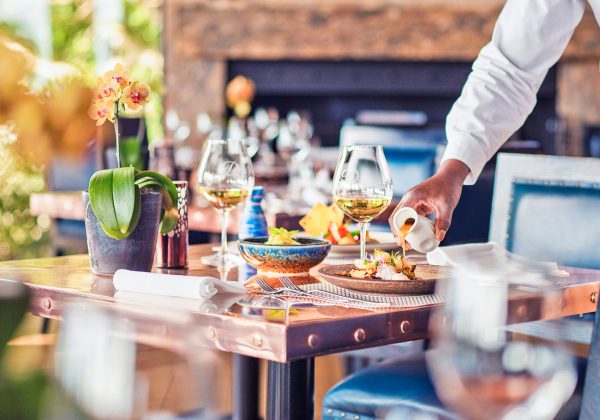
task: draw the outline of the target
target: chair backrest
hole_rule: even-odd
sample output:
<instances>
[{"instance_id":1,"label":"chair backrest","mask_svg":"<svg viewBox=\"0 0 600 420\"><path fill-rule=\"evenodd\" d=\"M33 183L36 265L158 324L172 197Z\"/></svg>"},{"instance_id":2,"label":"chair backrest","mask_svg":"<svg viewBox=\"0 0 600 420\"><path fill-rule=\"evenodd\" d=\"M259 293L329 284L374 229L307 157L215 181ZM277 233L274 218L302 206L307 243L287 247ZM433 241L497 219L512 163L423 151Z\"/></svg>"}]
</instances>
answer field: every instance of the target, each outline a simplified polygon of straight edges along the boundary
<instances>
[{"instance_id":1,"label":"chair backrest","mask_svg":"<svg viewBox=\"0 0 600 420\"><path fill-rule=\"evenodd\" d=\"M435 171L438 159L442 152L446 143L445 132L441 129L430 130L408 129L367 126L344 125L340 133L340 146L356 144L379 144L383 146L385 155L394 181L394 196L402 196L408 189L430 177Z\"/></svg>"},{"instance_id":2,"label":"chair backrest","mask_svg":"<svg viewBox=\"0 0 600 420\"><path fill-rule=\"evenodd\" d=\"M497 242L512 252L542 261L553 261L570 266L592 268L600 268L600 159L553 156L512 154L499 154L497 162L489 239Z\"/></svg>"},{"instance_id":3,"label":"chair backrest","mask_svg":"<svg viewBox=\"0 0 600 420\"><path fill-rule=\"evenodd\" d=\"M54 156L47 168L47 179L48 189L52 191L76 191L87 190L89 181L91 177L96 170L96 151L94 145L90 145L87 150L85 157L81 157L77 158L65 156Z\"/></svg>"}]
</instances>

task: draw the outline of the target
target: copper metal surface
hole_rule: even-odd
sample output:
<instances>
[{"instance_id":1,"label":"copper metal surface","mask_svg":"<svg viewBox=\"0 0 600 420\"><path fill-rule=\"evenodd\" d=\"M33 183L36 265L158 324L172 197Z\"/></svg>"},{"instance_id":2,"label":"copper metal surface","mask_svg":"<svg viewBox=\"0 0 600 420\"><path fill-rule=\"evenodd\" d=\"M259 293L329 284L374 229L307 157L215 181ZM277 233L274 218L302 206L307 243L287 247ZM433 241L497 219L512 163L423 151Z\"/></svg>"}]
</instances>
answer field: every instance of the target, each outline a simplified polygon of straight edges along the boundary
<instances>
[{"instance_id":1,"label":"copper metal surface","mask_svg":"<svg viewBox=\"0 0 600 420\"><path fill-rule=\"evenodd\" d=\"M204 313L199 301L189 300L189 304L182 305L182 299L157 296L153 299L144 299L145 295L133 301L121 300L115 291L111 279L95 276L90 272L87 255L41 259L0 262L0 279L17 280L26 283L32 290L31 312L35 315L52 318L60 318L67 304L78 301L88 304L95 304L122 317L136 326L136 339L150 344L177 349L187 348L191 345L203 346L279 362L285 362L302 358L423 338L427 336L428 320L432 306L371 311L338 307L318 307L296 308L290 311L278 311L243 307L232 302L225 296L219 294L213 299L212 308L218 308L217 312ZM567 268L572 275L561 281L562 294L559 299L517 293L511 297L511 322L522 322L539 319L547 319L594 311L597 305L591 301L591 294L597 292L600 284L600 271ZM219 272L201 265L199 258L212 252L212 244L190 247L190 265L188 270L162 270L167 272L219 276ZM237 271L233 270L227 274L229 279L238 279Z\"/></svg>"}]
</instances>

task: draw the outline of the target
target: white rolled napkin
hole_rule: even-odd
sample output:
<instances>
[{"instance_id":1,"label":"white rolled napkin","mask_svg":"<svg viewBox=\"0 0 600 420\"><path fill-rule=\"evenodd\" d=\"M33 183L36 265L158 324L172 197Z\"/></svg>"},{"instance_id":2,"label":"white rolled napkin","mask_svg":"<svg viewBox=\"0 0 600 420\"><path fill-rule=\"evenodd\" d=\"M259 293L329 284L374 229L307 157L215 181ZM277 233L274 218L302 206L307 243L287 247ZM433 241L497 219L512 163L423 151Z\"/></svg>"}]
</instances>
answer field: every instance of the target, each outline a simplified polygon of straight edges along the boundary
<instances>
[{"instance_id":1,"label":"white rolled napkin","mask_svg":"<svg viewBox=\"0 0 600 420\"><path fill-rule=\"evenodd\" d=\"M247 291L242 284L224 281L213 277L204 276L202 277L196 276L176 275L133 271L120 269L114 274L113 281L114 286L118 291L131 292L196 299L210 299L217 293L243 294Z\"/></svg>"},{"instance_id":2,"label":"white rolled napkin","mask_svg":"<svg viewBox=\"0 0 600 420\"><path fill-rule=\"evenodd\" d=\"M163 296L125 291L117 291L113 297L119 302L136 304L140 305L149 306L153 308L169 309L187 312L212 313L217 313L219 308L212 300L202 299L195 299L167 296Z\"/></svg>"},{"instance_id":3,"label":"white rolled napkin","mask_svg":"<svg viewBox=\"0 0 600 420\"><path fill-rule=\"evenodd\" d=\"M509 274L526 271L536 271L550 276L559 277L564 277L569 275L569 273L559 268L557 263L553 262L540 262L509 252L495 242L488 242L440 247L426 254L428 264L434 265L460 267L468 265L473 268L477 265L490 273L497 272L505 274Z\"/></svg>"}]
</instances>

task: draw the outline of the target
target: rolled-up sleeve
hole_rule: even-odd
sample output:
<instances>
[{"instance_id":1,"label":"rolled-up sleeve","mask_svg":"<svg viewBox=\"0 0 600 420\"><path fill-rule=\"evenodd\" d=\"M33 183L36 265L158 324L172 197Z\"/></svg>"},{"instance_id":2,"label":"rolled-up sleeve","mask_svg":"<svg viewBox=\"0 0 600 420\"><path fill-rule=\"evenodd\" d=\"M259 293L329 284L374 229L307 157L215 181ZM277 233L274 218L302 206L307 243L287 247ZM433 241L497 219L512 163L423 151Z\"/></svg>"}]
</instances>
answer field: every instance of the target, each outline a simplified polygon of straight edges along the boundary
<instances>
[{"instance_id":1,"label":"rolled-up sleeve","mask_svg":"<svg viewBox=\"0 0 600 420\"><path fill-rule=\"evenodd\" d=\"M457 159L465 163L471 171L464 184L471 184L475 182L487 161L494 155L505 141L523 124L535 105L537 92L549 68L558 61L572 35L575 28L582 18L585 7L585 0L507 0L495 26L491 42L481 50L459 98L453 106L447 118L446 129L448 144L442 160Z\"/></svg>"}]
</instances>

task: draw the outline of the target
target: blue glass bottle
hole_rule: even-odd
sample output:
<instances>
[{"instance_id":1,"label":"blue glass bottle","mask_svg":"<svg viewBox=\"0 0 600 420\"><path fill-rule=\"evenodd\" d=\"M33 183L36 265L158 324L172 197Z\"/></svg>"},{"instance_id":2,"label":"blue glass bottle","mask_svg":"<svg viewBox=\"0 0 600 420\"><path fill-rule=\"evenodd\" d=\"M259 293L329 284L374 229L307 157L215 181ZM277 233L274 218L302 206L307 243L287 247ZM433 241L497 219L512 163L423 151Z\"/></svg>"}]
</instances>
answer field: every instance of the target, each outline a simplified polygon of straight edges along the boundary
<instances>
[{"instance_id":1,"label":"blue glass bottle","mask_svg":"<svg viewBox=\"0 0 600 420\"><path fill-rule=\"evenodd\" d=\"M261 185L253 188L251 195L246 202L243 212L241 216L238 234L239 239L252 238L268 236L268 230L265 215L261 206L261 203L264 197L264 189Z\"/></svg>"},{"instance_id":2,"label":"blue glass bottle","mask_svg":"<svg viewBox=\"0 0 600 420\"><path fill-rule=\"evenodd\" d=\"M250 198L246 201L245 206L240 219L240 223L238 231L238 239L244 239L249 238L264 237L268 236L268 229L266 219L261 204L264 197L264 189L261 185L253 188ZM247 264L238 267L238 280L244 282L256 273L256 269Z\"/></svg>"}]
</instances>

